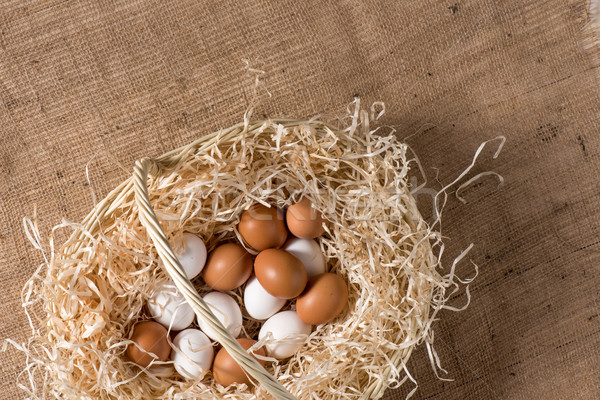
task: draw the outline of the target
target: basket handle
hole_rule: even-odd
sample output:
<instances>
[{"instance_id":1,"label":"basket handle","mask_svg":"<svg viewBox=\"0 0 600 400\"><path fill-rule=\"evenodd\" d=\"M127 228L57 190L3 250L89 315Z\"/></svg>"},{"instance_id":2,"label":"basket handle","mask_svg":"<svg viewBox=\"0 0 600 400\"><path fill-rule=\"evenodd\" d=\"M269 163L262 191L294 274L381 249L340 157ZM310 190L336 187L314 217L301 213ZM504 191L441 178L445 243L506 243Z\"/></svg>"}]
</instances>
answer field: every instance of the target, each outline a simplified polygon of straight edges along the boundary
<instances>
[{"instance_id":1,"label":"basket handle","mask_svg":"<svg viewBox=\"0 0 600 400\"><path fill-rule=\"evenodd\" d=\"M239 364L274 397L279 400L297 400L294 396L288 391L269 373L262 367L258 361L247 352L242 347L215 316L206 303L200 296L186 275L183 268L174 253L151 205L149 195L147 182L149 174L156 176L161 172L161 166L154 160L145 158L136 162L133 175L135 195L135 201L139 209L139 217L142 224L146 229L168 274L173 280L178 289L197 315L213 330L218 341Z\"/></svg>"}]
</instances>

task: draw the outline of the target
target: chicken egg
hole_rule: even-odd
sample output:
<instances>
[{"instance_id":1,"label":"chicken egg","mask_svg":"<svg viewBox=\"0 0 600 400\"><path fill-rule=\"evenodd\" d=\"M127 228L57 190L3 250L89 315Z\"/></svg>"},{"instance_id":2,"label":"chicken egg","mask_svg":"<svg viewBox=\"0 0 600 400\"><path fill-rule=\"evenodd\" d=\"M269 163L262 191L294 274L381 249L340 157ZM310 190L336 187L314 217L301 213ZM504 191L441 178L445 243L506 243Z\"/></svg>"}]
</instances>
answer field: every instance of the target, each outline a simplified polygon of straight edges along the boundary
<instances>
[{"instance_id":1,"label":"chicken egg","mask_svg":"<svg viewBox=\"0 0 600 400\"><path fill-rule=\"evenodd\" d=\"M165 361L168 359L171 349L167 339L167 329L159 323L151 321L144 321L136 324L133 329L131 339L134 343L129 344L126 351L128 358L135 363L144 368L154 361Z\"/></svg>"},{"instance_id":2,"label":"chicken egg","mask_svg":"<svg viewBox=\"0 0 600 400\"><path fill-rule=\"evenodd\" d=\"M233 290L244 284L251 275L253 267L252 258L245 248L239 244L235 243L226 243L215 248L210 254L203 273L203 279L207 285L216 290Z\"/></svg>"},{"instance_id":3,"label":"chicken egg","mask_svg":"<svg viewBox=\"0 0 600 400\"><path fill-rule=\"evenodd\" d=\"M317 241L310 239L306 239L291 237L284 245L282 249L292 254L301 260L307 272L308 278L325 272L326 266L325 258Z\"/></svg>"},{"instance_id":4,"label":"chicken egg","mask_svg":"<svg viewBox=\"0 0 600 400\"><path fill-rule=\"evenodd\" d=\"M233 297L221 292L214 291L205 295L203 298L208 305L212 312L217 318L226 328L233 337L239 336L243 323L241 310L238 304ZM217 340L215 332L198 316L197 321L200 328L207 336L213 340Z\"/></svg>"},{"instance_id":5,"label":"chicken egg","mask_svg":"<svg viewBox=\"0 0 600 400\"><path fill-rule=\"evenodd\" d=\"M224 386L228 386L234 383L244 383L248 385L252 384L248 374L243 369L227 351L224 347L216 355L213 366L213 377L218 383ZM241 338L236 341L246 350L253 346L257 341L250 339ZM264 361L257 358L254 354L265 356L265 351L263 347L254 351L253 357L262 365L264 365Z\"/></svg>"},{"instance_id":6,"label":"chicken egg","mask_svg":"<svg viewBox=\"0 0 600 400\"><path fill-rule=\"evenodd\" d=\"M197 276L203 269L205 265L207 257L207 250L204 243L201 238L193 234L185 232L187 233L183 233L183 252L176 255L187 276L190 280Z\"/></svg>"},{"instance_id":7,"label":"chicken egg","mask_svg":"<svg viewBox=\"0 0 600 400\"><path fill-rule=\"evenodd\" d=\"M274 206L268 207L261 204L255 204L247 210L242 213L240 221L238 225L238 230L245 243L252 248L259 251L269 248L277 248L283 245L287 238L288 233L284 221L283 213Z\"/></svg>"},{"instance_id":8,"label":"chicken egg","mask_svg":"<svg viewBox=\"0 0 600 400\"><path fill-rule=\"evenodd\" d=\"M177 334L173 340L174 349L171 354L171 358L175 368L179 374L189 379L202 379L207 371L210 370L214 354L213 346L209 338L201 331L197 329L186 329Z\"/></svg>"},{"instance_id":9,"label":"chicken egg","mask_svg":"<svg viewBox=\"0 0 600 400\"><path fill-rule=\"evenodd\" d=\"M306 198L302 198L300 202L290 206L287 210L286 217L287 226L289 230L294 236L305 239L313 239L323 234L325 231L323 227L323 221L321 213L312 207L312 204L310 200Z\"/></svg>"},{"instance_id":10,"label":"chicken egg","mask_svg":"<svg viewBox=\"0 0 600 400\"><path fill-rule=\"evenodd\" d=\"M158 285L153 295L147 302L147 309L154 320L166 327L176 331L182 330L190 326L194 319L195 314L192 308L186 301L182 294L178 290L173 281L165 281Z\"/></svg>"},{"instance_id":11,"label":"chicken egg","mask_svg":"<svg viewBox=\"0 0 600 400\"><path fill-rule=\"evenodd\" d=\"M262 287L270 294L275 297L282 299L291 299L296 297L301 293L305 286L307 281L307 273L305 268L300 259L290 253L280 249L267 249L260 252L255 259L254 270L256 276Z\"/></svg>"},{"instance_id":12,"label":"chicken egg","mask_svg":"<svg viewBox=\"0 0 600 400\"><path fill-rule=\"evenodd\" d=\"M318 325L326 323L330 321L342 312L348 301L348 291L346 283L341 276L333 273L324 273L313 277L309 280L305 289L296 302L296 310L299 317L303 322L313 325Z\"/></svg>"},{"instance_id":13,"label":"chicken egg","mask_svg":"<svg viewBox=\"0 0 600 400\"><path fill-rule=\"evenodd\" d=\"M282 308L286 301L286 300L275 297L268 293L261 285L257 278L254 275L248 282L244 290L244 301L245 309L252 318L259 320L265 320L274 314Z\"/></svg>"},{"instance_id":14,"label":"chicken egg","mask_svg":"<svg viewBox=\"0 0 600 400\"><path fill-rule=\"evenodd\" d=\"M271 356L281 360L292 356L301 348L305 341L307 336L310 335L312 327L301 320L295 311L282 311L272 316L264 323L259 332L259 340L270 337L266 344L267 353Z\"/></svg>"}]
</instances>

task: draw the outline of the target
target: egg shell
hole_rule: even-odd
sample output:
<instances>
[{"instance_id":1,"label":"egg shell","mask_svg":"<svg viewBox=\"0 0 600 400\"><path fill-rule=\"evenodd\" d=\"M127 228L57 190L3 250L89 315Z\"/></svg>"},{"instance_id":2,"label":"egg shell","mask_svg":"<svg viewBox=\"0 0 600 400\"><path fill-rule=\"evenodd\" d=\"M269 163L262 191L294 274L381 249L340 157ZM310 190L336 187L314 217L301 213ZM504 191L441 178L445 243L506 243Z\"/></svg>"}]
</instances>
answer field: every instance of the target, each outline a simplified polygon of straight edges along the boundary
<instances>
[{"instance_id":1,"label":"egg shell","mask_svg":"<svg viewBox=\"0 0 600 400\"><path fill-rule=\"evenodd\" d=\"M248 385L252 384L248 374L243 369L227 351L224 347L220 349L215 358L213 366L213 377L218 383L224 386L228 386L234 383L244 383ZM241 338L237 340L242 347L247 350L257 342L251 339ZM264 365L264 361L257 358L254 354L265 356L265 351L263 347L254 351L253 357L262 365Z\"/></svg>"},{"instance_id":2,"label":"egg shell","mask_svg":"<svg viewBox=\"0 0 600 400\"><path fill-rule=\"evenodd\" d=\"M280 210L273 206L267 207L261 204L255 204L247 210L242 213L240 221L238 225L238 230L245 244L258 251L261 251L268 248L276 248L280 247L285 243L288 233L284 221L284 215Z\"/></svg>"},{"instance_id":3,"label":"egg shell","mask_svg":"<svg viewBox=\"0 0 600 400\"><path fill-rule=\"evenodd\" d=\"M280 299L273 296L266 291L255 276L252 276L248 282L244 290L244 305L247 312L251 317L260 320L265 320L274 314L282 308L287 300L283 299Z\"/></svg>"},{"instance_id":4,"label":"egg shell","mask_svg":"<svg viewBox=\"0 0 600 400\"><path fill-rule=\"evenodd\" d=\"M281 360L292 356L301 348L305 341L306 336L310 335L312 327L301 320L295 311L282 311L272 316L264 323L259 332L259 340L266 338L270 332L272 340L269 340L266 344L267 353L271 356Z\"/></svg>"},{"instance_id":5,"label":"egg shell","mask_svg":"<svg viewBox=\"0 0 600 400\"><path fill-rule=\"evenodd\" d=\"M196 277L204 268L207 258L207 249L202 239L194 234L185 232L183 235L183 252L176 255L187 276L190 280Z\"/></svg>"},{"instance_id":6,"label":"egg shell","mask_svg":"<svg viewBox=\"0 0 600 400\"><path fill-rule=\"evenodd\" d=\"M282 299L291 299L297 297L303 290L307 282L307 273L305 268L300 259L290 253L280 249L266 249L259 253L255 259L254 268L255 275L263 288L270 294L275 297Z\"/></svg>"},{"instance_id":7,"label":"egg shell","mask_svg":"<svg viewBox=\"0 0 600 400\"><path fill-rule=\"evenodd\" d=\"M310 239L306 239L291 237L284 245L282 249L292 254L301 260L307 272L308 278L326 272L326 263L325 258L317 241Z\"/></svg>"},{"instance_id":8,"label":"egg shell","mask_svg":"<svg viewBox=\"0 0 600 400\"><path fill-rule=\"evenodd\" d=\"M159 323L152 321L144 321L136 324L130 339L138 345L132 343L128 345L126 352L129 359L144 368L148 366L153 361L165 361L168 359L171 349L167 339L167 329ZM151 355L152 352L155 356Z\"/></svg>"},{"instance_id":9,"label":"egg shell","mask_svg":"<svg viewBox=\"0 0 600 400\"><path fill-rule=\"evenodd\" d=\"M197 329L187 329L174 336L173 344L176 349L173 349L171 356L174 366L179 374L189 379L195 379L200 380L211 367L214 355L214 351L213 346L209 338L201 331Z\"/></svg>"},{"instance_id":10,"label":"egg shell","mask_svg":"<svg viewBox=\"0 0 600 400\"><path fill-rule=\"evenodd\" d=\"M313 208L310 199L304 198L299 202L291 206L287 209L286 218L287 227L292 234L297 237L307 239L313 239L322 235L325 231L323 227L323 219L321 213L317 210Z\"/></svg>"},{"instance_id":11,"label":"egg shell","mask_svg":"<svg viewBox=\"0 0 600 400\"><path fill-rule=\"evenodd\" d=\"M226 328L233 337L239 336L243 324L241 309L234 298L222 292L213 291L205 295L203 298L213 313ZM207 336L213 340L217 340L215 332L198 316L197 321L200 328Z\"/></svg>"},{"instance_id":12,"label":"egg shell","mask_svg":"<svg viewBox=\"0 0 600 400\"><path fill-rule=\"evenodd\" d=\"M346 305L348 300L348 291L347 286L342 277L333 273L326 273L310 278L304 291L298 298L296 302L296 310L300 319L306 323L313 325L319 325L329 322L342 312Z\"/></svg>"},{"instance_id":13,"label":"egg shell","mask_svg":"<svg viewBox=\"0 0 600 400\"><path fill-rule=\"evenodd\" d=\"M182 330L190 326L194 320L195 314L192 308L186 301L182 294L178 290L173 281L166 281L161 283L157 286L153 295L148 301L146 305L149 312L153 319L166 327L176 331Z\"/></svg>"},{"instance_id":14,"label":"egg shell","mask_svg":"<svg viewBox=\"0 0 600 400\"><path fill-rule=\"evenodd\" d=\"M244 284L252 274L253 266L252 256L248 253L244 247L236 243L226 243L215 248L210 254L203 273L203 279L208 286L216 290L233 290Z\"/></svg>"}]
</instances>

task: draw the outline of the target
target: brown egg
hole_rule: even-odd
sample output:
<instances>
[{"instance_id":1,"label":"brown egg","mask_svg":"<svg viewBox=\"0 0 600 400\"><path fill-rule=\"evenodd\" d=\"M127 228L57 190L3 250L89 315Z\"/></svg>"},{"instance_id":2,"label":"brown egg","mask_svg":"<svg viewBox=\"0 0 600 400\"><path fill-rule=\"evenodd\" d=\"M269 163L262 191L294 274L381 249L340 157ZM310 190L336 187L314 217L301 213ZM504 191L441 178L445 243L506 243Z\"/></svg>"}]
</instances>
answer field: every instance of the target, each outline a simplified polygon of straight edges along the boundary
<instances>
[{"instance_id":1,"label":"brown egg","mask_svg":"<svg viewBox=\"0 0 600 400\"><path fill-rule=\"evenodd\" d=\"M313 277L309 280L304 291L298 298L296 302L296 310L299 317L302 321L308 324L315 325L323 324L329 322L342 312L348 301L348 291L347 286L342 277L333 273L324 273Z\"/></svg>"},{"instance_id":2,"label":"brown egg","mask_svg":"<svg viewBox=\"0 0 600 400\"><path fill-rule=\"evenodd\" d=\"M133 329L131 340L144 350L143 351L133 344L129 344L126 353L131 360L142 367L147 367L151 361L166 361L171 353L171 348L167 340L167 329L162 325L153 321L145 321L136 324ZM158 358L155 357L148 353L154 353Z\"/></svg>"},{"instance_id":3,"label":"brown egg","mask_svg":"<svg viewBox=\"0 0 600 400\"><path fill-rule=\"evenodd\" d=\"M244 241L247 245L258 251L261 251L268 248L277 248L283 245L287 238L288 233L284 222L283 213L275 207L267 207L261 204L255 204L249 209L243 212L238 226L238 230Z\"/></svg>"},{"instance_id":4,"label":"brown egg","mask_svg":"<svg viewBox=\"0 0 600 400\"><path fill-rule=\"evenodd\" d=\"M206 265L203 270L203 279L207 285L216 290L224 291L225 290L233 290L239 287L247 281L252 272L252 257L241 244L233 243L226 243L215 248L209 255Z\"/></svg>"},{"instance_id":5,"label":"brown egg","mask_svg":"<svg viewBox=\"0 0 600 400\"><path fill-rule=\"evenodd\" d=\"M252 383L248 376L242 368L226 350L225 348L221 348L221 349L216 356L213 363L213 377L218 383L224 386L228 386L234 383L245 383L250 386ZM242 347L247 350L256 343L256 340L241 338L237 340ZM253 353L263 356L266 354L264 348L260 348ZM264 361L255 357L261 365L264 365Z\"/></svg>"},{"instance_id":6,"label":"brown egg","mask_svg":"<svg viewBox=\"0 0 600 400\"><path fill-rule=\"evenodd\" d=\"M292 299L301 294L307 283L307 273L303 264L300 259L288 252L278 249L267 249L259 253L255 260L254 269L256 277L263 288L270 294L275 297L283 299Z\"/></svg>"},{"instance_id":7,"label":"brown egg","mask_svg":"<svg viewBox=\"0 0 600 400\"><path fill-rule=\"evenodd\" d=\"M286 218L287 227L292 234L297 237L307 239L313 239L321 235L325 232L323 226L323 221L321 213L313 208L310 200L304 197L300 202L290 206L287 211Z\"/></svg>"}]
</instances>

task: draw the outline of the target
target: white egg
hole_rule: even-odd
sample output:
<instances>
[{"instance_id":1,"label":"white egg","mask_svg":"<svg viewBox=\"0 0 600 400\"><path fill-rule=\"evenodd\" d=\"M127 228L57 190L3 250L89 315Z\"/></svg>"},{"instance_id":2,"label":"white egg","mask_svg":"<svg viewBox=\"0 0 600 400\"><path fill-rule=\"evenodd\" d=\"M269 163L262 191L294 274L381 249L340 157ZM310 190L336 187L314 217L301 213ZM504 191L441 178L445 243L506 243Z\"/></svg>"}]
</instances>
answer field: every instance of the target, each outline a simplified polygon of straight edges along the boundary
<instances>
[{"instance_id":1,"label":"white egg","mask_svg":"<svg viewBox=\"0 0 600 400\"><path fill-rule=\"evenodd\" d=\"M194 319L195 314L192 308L185 300L172 281L168 281L160 284L156 289L153 295L147 302L147 308L153 319L166 327L176 331L182 330L190 326Z\"/></svg>"},{"instance_id":2,"label":"white egg","mask_svg":"<svg viewBox=\"0 0 600 400\"><path fill-rule=\"evenodd\" d=\"M292 238L287 241L283 247L284 250L292 254L301 260L305 267L309 278L316 275L324 273L326 269L326 265L325 258L317 241L312 239Z\"/></svg>"},{"instance_id":3,"label":"white egg","mask_svg":"<svg viewBox=\"0 0 600 400\"><path fill-rule=\"evenodd\" d=\"M226 328L233 337L239 336L243 324L241 310L234 298L224 293L216 291L214 291L205 295L203 298L213 313ZM210 339L217 340L215 333L199 316L197 320L200 328Z\"/></svg>"},{"instance_id":4,"label":"white egg","mask_svg":"<svg viewBox=\"0 0 600 400\"><path fill-rule=\"evenodd\" d=\"M202 239L195 235L190 233L183 233L183 246L184 248L183 253L176 255L187 276L190 280L197 276L204 268L207 258L207 250Z\"/></svg>"},{"instance_id":5,"label":"white egg","mask_svg":"<svg viewBox=\"0 0 600 400\"><path fill-rule=\"evenodd\" d=\"M274 314L282 308L286 301L285 299L280 299L273 296L266 291L259 282L257 278L254 275L248 282L244 290L244 303L246 310L250 316L258 320L263 320L268 318Z\"/></svg>"},{"instance_id":6,"label":"white egg","mask_svg":"<svg viewBox=\"0 0 600 400\"><path fill-rule=\"evenodd\" d=\"M303 322L298 316L295 311L283 311L274 315L266 321L260 329L258 338L261 340L266 337L270 332L272 340L266 342L266 348L269 355L278 359L284 359L294 355L303 344L306 338L311 332L312 326Z\"/></svg>"},{"instance_id":7,"label":"white egg","mask_svg":"<svg viewBox=\"0 0 600 400\"><path fill-rule=\"evenodd\" d=\"M171 356L175 368L180 375L190 379L202 379L207 371L210 370L214 354L213 346L209 338L201 331L197 329L186 329L178 334L174 339L173 343L176 349L173 349Z\"/></svg>"}]
</instances>

